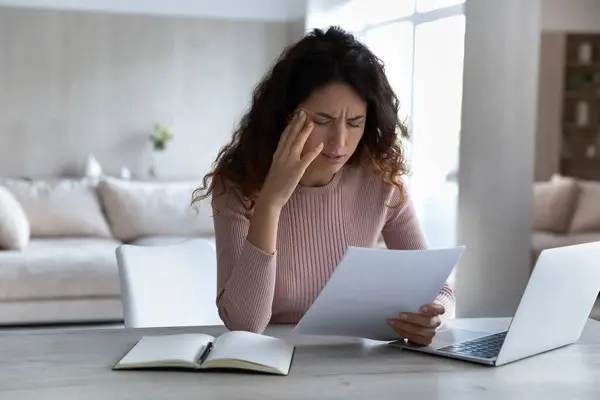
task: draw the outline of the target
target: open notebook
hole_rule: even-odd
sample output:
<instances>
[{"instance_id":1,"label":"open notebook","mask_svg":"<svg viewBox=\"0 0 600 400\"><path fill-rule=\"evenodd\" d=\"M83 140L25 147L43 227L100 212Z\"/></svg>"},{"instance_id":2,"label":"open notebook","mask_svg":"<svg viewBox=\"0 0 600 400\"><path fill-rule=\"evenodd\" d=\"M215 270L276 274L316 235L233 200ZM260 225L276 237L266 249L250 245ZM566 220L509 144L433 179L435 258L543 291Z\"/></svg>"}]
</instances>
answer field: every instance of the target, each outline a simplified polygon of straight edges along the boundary
<instances>
[{"instance_id":1,"label":"open notebook","mask_svg":"<svg viewBox=\"0 0 600 400\"><path fill-rule=\"evenodd\" d=\"M177 368L197 370L236 369L280 375L288 375L290 369L295 347L281 339L244 331L232 331L223 334L216 338L205 334L193 333L153 336L144 336L113 368L114 370L160 368Z\"/></svg>"}]
</instances>

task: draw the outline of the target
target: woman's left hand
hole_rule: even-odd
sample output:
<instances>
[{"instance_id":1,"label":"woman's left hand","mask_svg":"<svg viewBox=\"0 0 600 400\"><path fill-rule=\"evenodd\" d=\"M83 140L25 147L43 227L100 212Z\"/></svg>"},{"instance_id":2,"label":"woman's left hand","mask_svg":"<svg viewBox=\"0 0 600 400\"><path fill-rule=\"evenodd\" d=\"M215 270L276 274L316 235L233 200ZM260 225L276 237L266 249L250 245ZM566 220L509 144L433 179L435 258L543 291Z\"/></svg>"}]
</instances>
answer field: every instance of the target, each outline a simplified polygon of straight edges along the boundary
<instances>
[{"instance_id":1,"label":"woman's left hand","mask_svg":"<svg viewBox=\"0 0 600 400\"><path fill-rule=\"evenodd\" d=\"M388 323L400 337L409 341L415 344L426 346L431 344L435 336L437 329L441 324L440 316L444 314L445 310L443 306L439 304L428 304L421 307L418 313L414 313L406 312L401 314L397 317L389 318Z\"/></svg>"}]
</instances>

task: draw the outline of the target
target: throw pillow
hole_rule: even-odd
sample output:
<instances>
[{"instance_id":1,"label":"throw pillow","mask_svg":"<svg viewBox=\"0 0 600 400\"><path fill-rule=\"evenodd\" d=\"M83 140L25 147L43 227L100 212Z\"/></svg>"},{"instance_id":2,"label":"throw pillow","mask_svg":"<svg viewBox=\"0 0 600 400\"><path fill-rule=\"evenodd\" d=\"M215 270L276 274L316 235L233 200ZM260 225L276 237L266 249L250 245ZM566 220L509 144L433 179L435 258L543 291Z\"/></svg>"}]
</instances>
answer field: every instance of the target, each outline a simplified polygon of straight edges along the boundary
<instances>
[{"instance_id":1,"label":"throw pillow","mask_svg":"<svg viewBox=\"0 0 600 400\"><path fill-rule=\"evenodd\" d=\"M212 209L208 200L198 213L192 208L191 203L193 191L200 185L197 181L181 182L161 182L129 181L112 178L106 178L99 183L98 188L110 226L114 236L124 242L129 242L146 236L169 236L190 237L209 236L213 235Z\"/></svg>"},{"instance_id":2,"label":"throw pillow","mask_svg":"<svg viewBox=\"0 0 600 400\"><path fill-rule=\"evenodd\" d=\"M581 232L600 231L600 182L590 181L580 181L579 184L580 190L578 198L577 206L574 213L570 228L571 232Z\"/></svg>"},{"instance_id":3,"label":"throw pillow","mask_svg":"<svg viewBox=\"0 0 600 400\"><path fill-rule=\"evenodd\" d=\"M58 179L44 180L5 179L0 183L10 190L22 206L29 220L32 237L66 237L111 237L110 229L103 213L94 182L86 179Z\"/></svg>"},{"instance_id":4,"label":"throw pillow","mask_svg":"<svg viewBox=\"0 0 600 400\"><path fill-rule=\"evenodd\" d=\"M28 219L23 208L11 192L3 186L0 186L0 249L7 250L23 250L29 244L30 236L30 227Z\"/></svg>"},{"instance_id":5,"label":"throw pillow","mask_svg":"<svg viewBox=\"0 0 600 400\"><path fill-rule=\"evenodd\" d=\"M535 182L534 188L533 230L537 231L545 231L560 234L568 231L570 222L573 214L577 199L578 188L576 180L571 178L554 176L550 181L544 182Z\"/></svg>"}]
</instances>

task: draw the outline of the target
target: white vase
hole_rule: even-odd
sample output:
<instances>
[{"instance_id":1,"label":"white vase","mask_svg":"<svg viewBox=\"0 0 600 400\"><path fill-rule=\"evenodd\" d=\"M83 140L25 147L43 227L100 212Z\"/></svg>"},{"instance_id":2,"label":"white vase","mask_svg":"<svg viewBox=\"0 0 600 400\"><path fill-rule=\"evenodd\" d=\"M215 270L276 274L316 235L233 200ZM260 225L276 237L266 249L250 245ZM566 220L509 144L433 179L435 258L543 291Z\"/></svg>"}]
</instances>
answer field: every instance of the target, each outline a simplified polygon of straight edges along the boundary
<instances>
[{"instance_id":1,"label":"white vase","mask_svg":"<svg viewBox=\"0 0 600 400\"><path fill-rule=\"evenodd\" d=\"M165 151L153 151L152 156L151 165L149 173L150 177L155 178L160 177L163 169L165 155Z\"/></svg>"}]
</instances>

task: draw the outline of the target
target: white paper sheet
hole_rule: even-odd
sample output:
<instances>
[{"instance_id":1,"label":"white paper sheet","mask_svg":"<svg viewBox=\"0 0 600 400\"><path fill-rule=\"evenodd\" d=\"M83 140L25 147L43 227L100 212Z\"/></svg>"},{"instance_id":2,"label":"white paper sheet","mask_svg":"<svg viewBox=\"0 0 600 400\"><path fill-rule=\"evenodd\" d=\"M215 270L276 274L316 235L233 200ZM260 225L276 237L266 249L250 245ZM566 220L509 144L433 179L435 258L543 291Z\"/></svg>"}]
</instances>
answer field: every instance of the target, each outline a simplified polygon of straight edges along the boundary
<instances>
[{"instance_id":1,"label":"white paper sheet","mask_svg":"<svg viewBox=\"0 0 600 400\"><path fill-rule=\"evenodd\" d=\"M401 312L416 312L423 305L434 301L464 252L464 245L453 248L418 250L396 250L350 247L316 300L294 329L294 333L305 334L348 336L377 340L396 340L397 336L385 320L389 317L395 317Z\"/></svg>"}]
</instances>

